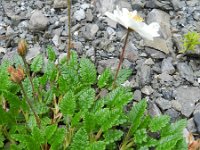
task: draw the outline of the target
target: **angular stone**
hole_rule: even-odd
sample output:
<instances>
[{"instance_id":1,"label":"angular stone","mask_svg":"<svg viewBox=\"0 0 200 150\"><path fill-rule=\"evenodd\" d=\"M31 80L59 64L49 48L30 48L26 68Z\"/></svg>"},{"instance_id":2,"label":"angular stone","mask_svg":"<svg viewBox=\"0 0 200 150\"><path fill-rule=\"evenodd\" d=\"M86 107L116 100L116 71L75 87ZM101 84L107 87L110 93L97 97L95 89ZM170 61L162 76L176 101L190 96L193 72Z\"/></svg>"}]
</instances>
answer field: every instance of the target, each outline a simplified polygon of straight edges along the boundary
<instances>
[{"instance_id":1,"label":"angular stone","mask_svg":"<svg viewBox=\"0 0 200 150\"><path fill-rule=\"evenodd\" d=\"M116 70L114 69L116 69L119 62L119 59L115 58L111 58L113 59L101 60L97 63L99 63L98 69L98 73L100 73L100 75L105 68L109 68L114 71Z\"/></svg>"},{"instance_id":2,"label":"angular stone","mask_svg":"<svg viewBox=\"0 0 200 150\"><path fill-rule=\"evenodd\" d=\"M86 26L82 28L82 33L85 39L86 38L87 40L91 40L94 39L96 34L99 29L98 25L96 24L87 24Z\"/></svg>"},{"instance_id":3,"label":"angular stone","mask_svg":"<svg viewBox=\"0 0 200 150\"><path fill-rule=\"evenodd\" d=\"M146 53L152 57L152 58L157 59L162 59L166 57L166 56L163 52L159 51L156 50L148 47L145 47L145 49Z\"/></svg>"},{"instance_id":4,"label":"angular stone","mask_svg":"<svg viewBox=\"0 0 200 150\"><path fill-rule=\"evenodd\" d=\"M140 90L135 90L134 95L134 100L138 101L142 99L142 94Z\"/></svg>"},{"instance_id":5,"label":"angular stone","mask_svg":"<svg viewBox=\"0 0 200 150\"><path fill-rule=\"evenodd\" d=\"M184 62L179 63L177 64L177 68L182 78L184 78L188 81L192 83L194 83L194 73L191 67L192 66L190 66L186 63Z\"/></svg>"},{"instance_id":6,"label":"angular stone","mask_svg":"<svg viewBox=\"0 0 200 150\"><path fill-rule=\"evenodd\" d=\"M86 16L85 13L84 9L80 9L80 10L75 11L73 17L78 21L79 21L83 19L85 19Z\"/></svg>"},{"instance_id":7,"label":"angular stone","mask_svg":"<svg viewBox=\"0 0 200 150\"><path fill-rule=\"evenodd\" d=\"M195 133L197 130L196 126L194 122L194 120L195 119L191 118L187 121L187 128L190 132Z\"/></svg>"},{"instance_id":8,"label":"angular stone","mask_svg":"<svg viewBox=\"0 0 200 150\"><path fill-rule=\"evenodd\" d=\"M150 116L154 117L155 116L160 116L162 114L160 110L154 102L150 101L148 101L148 108L147 108Z\"/></svg>"},{"instance_id":9,"label":"angular stone","mask_svg":"<svg viewBox=\"0 0 200 150\"><path fill-rule=\"evenodd\" d=\"M194 121L196 125L198 131L200 134L200 113L196 113L195 115L194 113Z\"/></svg>"},{"instance_id":10,"label":"angular stone","mask_svg":"<svg viewBox=\"0 0 200 150\"><path fill-rule=\"evenodd\" d=\"M151 79L150 76L151 78L151 70L150 66L144 65L142 65L140 69L137 73L137 77L139 78L139 83L142 87L143 86L150 83Z\"/></svg>"},{"instance_id":11,"label":"angular stone","mask_svg":"<svg viewBox=\"0 0 200 150\"><path fill-rule=\"evenodd\" d=\"M39 54L41 53L41 48L39 44L34 45L31 49L30 47L26 56L27 63L28 62L29 62Z\"/></svg>"},{"instance_id":12,"label":"angular stone","mask_svg":"<svg viewBox=\"0 0 200 150\"><path fill-rule=\"evenodd\" d=\"M156 103L159 107L160 108L163 110L167 110L168 109L172 107L170 106L172 106L170 101L167 100L162 98L159 98L155 100Z\"/></svg>"},{"instance_id":13,"label":"angular stone","mask_svg":"<svg viewBox=\"0 0 200 150\"><path fill-rule=\"evenodd\" d=\"M181 86L177 88L175 92L176 95L175 98L181 105L181 113L187 117L189 117L193 112L195 108L195 103L200 100L200 89L197 87L196 87Z\"/></svg>"},{"instance_id":14,"label":"angular stone","mask_svg":"<svg viewBox=\"0 0 200 150\"><path fill-rule=\"evenodd\" d=\"M45 16L44 15L42 12L43 11L35 10L30 19L29 24L29 29L35 31L45 30L47 26L49 21L47 17Z\"/></svg>"},{"instance_id":15,"label":"angular stone","mask_svg":"<svg viewBox=\"0 0 200 150\"><path fill-rule=\"evenodd\" d=\"M54 4L53 7L56 8L67 8L67 0L54 0Z\"/></svg>"},{"instance_id":16,"label":"angular stone","mask_svg":"<svg viewBox=\"0 0 200 150\"><path fill-rule=\"evenodd\" d=\"M144 86L141 90L141 92L147 95L151 95L154 91L151 86Z\"/></svg>"},{"instance_id":17,"label":"angular stone","mask_svg":"<svg viewBox=\"0 0 200 150\"><path fill-rule=\"evenodd\" d=\"M170 122L171 120L171 122L175 122L179 120L180 118L180 113L175 110L172 108L170 109L168 109L165 113L165 114L170 116L171 118Z\"/></svg>"},{"instance_id":18,"label":"angular stone","mask_svg":"<svg viewBox=\"0 0 200 150\"><path fill-rule=\"evenodd\" d=\"M175 71L175 69L172 63L172 59L170 56L169 58L163 59L161 67L162 73L173 74Z\"/></svg>"}]
</instances>

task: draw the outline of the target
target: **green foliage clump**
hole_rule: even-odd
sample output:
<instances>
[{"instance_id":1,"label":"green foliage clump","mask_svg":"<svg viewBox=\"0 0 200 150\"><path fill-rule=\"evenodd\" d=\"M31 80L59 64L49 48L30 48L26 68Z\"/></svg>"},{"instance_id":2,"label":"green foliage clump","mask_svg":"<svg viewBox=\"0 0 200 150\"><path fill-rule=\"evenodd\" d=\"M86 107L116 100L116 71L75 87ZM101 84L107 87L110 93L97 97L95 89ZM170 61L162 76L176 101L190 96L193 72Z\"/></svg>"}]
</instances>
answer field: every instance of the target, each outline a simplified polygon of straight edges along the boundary
<instances>
[{"instance_id":1,"label":"green foliage clump","mask_svg":"<svg viewBox=\"0 0 200 150\"><path fill-rule=\"evenodd\" d=\"M191 51L191 52L195 52L195 50L196 46L200 44L200 34L196 32L188 32L188 33L184 35L183 44L183 50L180 51L180 53L183 53Z\"/></svg>"},{"instance_id":2,"label":"green foliage clump","mask_svg":"<svg viewBox=\"0 0 200 150\"><path fill-rule=\"evenodd\" d=\"M30 76L27 75L23 81L19 84L11 82L7 69L10 63L3 63L0 68L0 81L1 79L0 89L0 148L4 149L19 150L25 149L30 150L45 150L49 149L54 150L60 150L64 149L75 150L113 150L117 149L124 150L134 149L139 150L147 150L153 148L157 150L167 150L188 149L182 134L183 129L186 125L186 121L182 120L170 125L168 116L161 116L153 118L149 116L146 108L148 103L144 100L132 106L131 111L125 111L125 107L133 100L133 94L130 89L120 86L130 75L131 71L125 69L120 72L116 88L112 90L113 74L108 68L97 78L97 72L94 64L89 59L83 58L79 60L77 54L74 52L71 53L71 58L68 62L65 57L59 64L55 64L56 56L52 48L48 47L47 51L48 57L48 61L45 65L42 55L37 56L32 62L30 66ZM108 93L104 96L100 96L100 91L107 89Z\"/></svg>"}]
</instances>

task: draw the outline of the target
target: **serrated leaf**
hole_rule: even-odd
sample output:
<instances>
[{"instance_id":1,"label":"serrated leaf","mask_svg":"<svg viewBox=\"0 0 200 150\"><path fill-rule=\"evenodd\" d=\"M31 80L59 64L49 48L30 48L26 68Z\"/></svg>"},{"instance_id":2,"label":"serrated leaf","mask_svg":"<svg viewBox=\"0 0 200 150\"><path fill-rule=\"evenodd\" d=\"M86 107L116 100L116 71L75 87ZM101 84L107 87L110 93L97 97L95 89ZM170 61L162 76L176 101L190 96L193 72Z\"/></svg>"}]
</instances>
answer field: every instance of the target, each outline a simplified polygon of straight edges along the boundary
<instances>
[{"instance_id":1,"label":"serrated leaf","mask_svg":"<svg viewBox=\"0 0 200 150\"><path fill-rule=\"evenodd\" d=\"M89 147L86 148L86 150L105 150L106 149L106 145L105 142L101 141L97 141L97 142L90 143Z\"/></svg>"},{"instance_id":2,"label":"serrated leaf","mask_svg":"<svg viewBox=\"0 0 200 150\"><path fill-rule=\"evenodd\" d=\"M101 88L105 87L106 85L110 84L110 81L112 77L112 74L110 70L109 69L105 69L104 71L100 76L98 80L98 87Z\"/></svg>"},{"instance_id":3,"label":"serrated leaf","mask_svg":"<svg viewBox=\"0 0 200 150\"><path fill-rule=\"evenodd\" d=\"M96 74L97 74L95 65L88 59L84 58L83 57L80 61L80 74L82 82L86 84L94 84L96 81Z\"/></svg>"},{"instance_id":4,"label":"serrated leaf","mask_svg":"<svg viewBox=\"0 0 200 150\"><path fill-rule=\"evenodd\" d=\"M146 101L144 100L142 100L134 106L132 108L130 112L129 113L129 119L132 125L131 132L134 133L140 125L141 123L141 121L144 115L147 105Z\"/></svg>"},{"instance_id":5,"label":"serrated leaf","mask_svg":"<svg viewBox=\"0 0 200 150\"><path fill-rule=\"evenodd\" d=\"M152 132L156 132L160 130L168 124L170 120L170 117L165 115L161 115L163 116L158 116L151 119L151 121L149 125L149 127Z\"/></svg>"},{"instance_id":6,"label":"serrated leaf","mask_svg":"<svg viewBox=\"0 0 200 150\"><path fill-rule=\"evenodd\" d=\"M87 132L88 133L89 133L94 129L96 124L95 119L95 118L94 114L87 112L84 114L84 119L83 117L84 123L84 127Z\"/></svg>"},{"instance_id":7,"label":"serrated leaf","mask_svg":"<svg viewBox=\"0 0 200 150\"><path fill-rule=\"evenodd\" d=\"M44 143L45 141L44 135L41 130L37 127L34 127L32 132L32 136L33 138L39 145Z\"/></svg>"},{"instance_id":8,"label":"serrated leaf","mask_svg":"<svg viewBox=\"0 0 200 150\"><path fill-rule=\"evenodd\" d=\"M59 105L61 111L64 116L71 115L71 117L74 113L76 106L75 97L72 91L70 91L66 93L61 101Z\"/></svg>"},{"instance_id":9,"label":"serrated leaf","mask_svg":"<svg viewBox=\"0 0 200 150\"><path fill-rule=\"evenodd\" d=\"M87 146L88 148L89 144L88 137L86 130L84 128L80 128L75 134L73 138L73 140L71 146L71 150L85 150Z\"/></svg>"},{"instance_id":10,"label":"serrated leaf","mask_svg":"<svg viewBox=\"0 0 200 150\"><path fill-rule=\"evenodd\" d=\"M132 73L132 70L125 68L120 70L117 78L116 83L121 84L125 82L128 78L128 76L129 78Z\"/></svg>"},{"instance_id":11,"label":"serrated leaf","mask_svg":"<svg viewBox=\"0 0 200 150\"><path fill-rule=\"evenodd\" d=\"M79 107L83 112L88 111L89 107L90 109L93 103L94 103L95 97L95 93L94 89L90 88L85 90L84 90L79 93L80 95L78 99L79 105Z\"/></svg>"},{"instance_id":12,"label":"serrated leaf","mask_svg":"<svg viewBox=\"0 0 200 150\"><path fill-rule=\"evenodd\" d=\"M48 46L47 49L48 59L53 62L55 61L56 57L56 55L54 49L50 46Z\"/></svg>"},{"instance_id":13,"label":"serrated leaf","mask_svg":"<svg viewBox=\"0 0 200 150\"><path fill-rule=\"evenodd\" d=\"M108 94L107 95L105 98L105 101L108 106L108 107L113 108L121 108L121 109L129 102L133 99L133 94L130 92L126 91L126 89L121 87L119 87L117 88Z\"/></svg>"},{"instance_id":14,"label":"serrated leaf","mask_svg":"<svg viewBox=\"0 0 200 150\"><path fill-rule=\"evenodd\" d=\"M39 72L42 68L43 64L43 59L42 55L38 55L38 56L34 58L31 64L31 71L35 72L35 73Z\"/></svg>"},{"instance_id":15,"label":"serrated leaf","mask_svg":"<svg viewBox=\"0 0 200 150\"><path fill-rule=\"evenodd\" d=\"M82 114L83 114L80 110L77 114L76 112L75 114L72 118L71 123L73 127L76 126L78 126L80 123L80 119L82 119Z\"/></svg>"},{"instance_id":16,"label":"serrated leaf","mask_svg":"<svg viewBox=\"0 0 200 150\"><path fill-rule=\"evenodd\" d=\"M146 129L139 129L141 130L137 130L134 135L134 142L140 144L144 143L142 142L147 142L147 133Z\"/></svg>"},{"instance_id":17,"label":"serrated leaf","mask_svg":"<svg viewBox=\"0 0 200 150\"><path fill-rule=\"evenodd\" d=\"M48 142L51 146L51 149L54 150L61 149L59 148L63 145L60 143L63 143L65 137L66 131L64 128L57 128L56 132L51 137L48 141Z\"/></svg>"},{"instance_id":18,"label":"serrated leaf","mask_svg":"<svg viewBox=\"0 0 200 150\"><path fill-rule=\"evenodd\" d=\"M57 125L54 124L46 127L45 126L44 134L47 141L51 138L57 129Z\"/></svg>"},{"instance_id":19,"label":"serrated leaf","mask_svg":"<svg viewBox=\"0 0 200 150\"><path fill-rule=\"evenodd\" d=\"M104 136L105 140L103 140L107 143L106 144L114 143L112 142L119 141L120 140L124 133L120 130L115 130L117 129L113 130L109 130L106 132L105 132L103 136Z\"/></svg>"}]
</instances>

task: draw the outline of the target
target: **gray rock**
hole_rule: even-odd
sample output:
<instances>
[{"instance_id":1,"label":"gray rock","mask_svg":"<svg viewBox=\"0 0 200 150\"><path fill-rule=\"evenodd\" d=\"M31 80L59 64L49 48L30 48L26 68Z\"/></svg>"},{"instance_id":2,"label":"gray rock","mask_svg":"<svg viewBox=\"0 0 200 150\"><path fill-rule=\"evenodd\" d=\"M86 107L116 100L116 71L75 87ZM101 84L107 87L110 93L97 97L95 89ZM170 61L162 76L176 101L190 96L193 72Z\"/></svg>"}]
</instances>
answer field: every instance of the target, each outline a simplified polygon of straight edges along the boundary
<instances>
[{"instance_id":1,"label":"gray rock","mask_svg":"<svg viewBox=\"0 0 200 150\"><path fill-rule=\"evenodd\" d=\"M139 84L142 86L149 84L151 80L151 71L150 66L144 65L142 65L140 69L139 71L138 69L137 76L139 80Z\"/></svg>"},{"instance_id":2,"label":"gray rock","mask_svg":"<svg viewBox=\"0 0 200 150\"><path fill-rule=\"evenodd\" d=\"M91 9L87 9L85 14L86 16L86 20L89 21L93 21L94 15L93 17L92 10Z\"/></svg>"},{"instance_id":3,"label":"gray rock","mask_svg":"<svg viewBox=\"0 0 200 150\"><path fill-rule=\"evenodd\" d=\"M82 54L83 48L83 46L81 42L73 42L73 46L78 53L78 54Z\"/></svg>"},{"instance_id":4,"label":"gray rock","mask_svg":"<svg viewBox=\"0 0 200 150\"><path fill-rule=\"evenodd\" d=\"M8 26L6 32L6 36L9 36L14 34L14 29L13 31L12 27Z\"/></svg>"},{"instance_id":5,"label":"gray rock","mask_svg":"<svg viewBox=\"0 0 200 150\"><path fill-rule=\"evenodd\" d=\"M165 12L161 10L155 9L153 9L147 16L147 23L156 22L158 22L160 24L160 28L161 38L168 39L170 37L171 37L170 21L170 15ZM157 42L158 43L161 41Z\"/></svg>"},{"instance_id":6,"label":"gray rock","mask_svg":"<svg viewBox=\"0 0 200 150\"><path fill-rule=\"evenodd\" d=\"M176 11L184 8L185 6L185 2L184 1L176 0L171 0L171 2L173 6L174 10L176 10Z\"/></svg>"},{"instance_id":7,"label":"gray rock","mask_svg":"<svg viewBox=\"0 0 200 150\"><path fill-rule=\"evenodd\" d=\"M67 8L67 0L54 0L54 4L53 7L56 8Z\"/></svg>"},{"instance_id":8,"label":"gray rock","mask_svg":"<svg viewBox=\"0 0 200 150\"><path fill-rule=\"evenodd\" d=\"M166 110L172 107L171 102L165 99L161 98L157 98L155 101L156 103L159 107L160 108L162 109L160 110Z\"/></svg>"},{"instance_id":9,"label":"gray rock","mask_svg":"<svg viewBox=\"0 0 200 150\"><path fill-rule=\"evenodd\" d=\"M160 116L162 114L160 110L154 102L150 101L148 101L148 105L147 109L150 116L154 117L155 116Z\"/></svg>"},{"instance_id":10,"label":"gray rock","mask_svg":"<svg viewBox=\"0 0 200 150\"><path fill-rule=\"evenodd\" d=\"M54 44L56 47L60 45L61 43L60 36L56 34L55 34L52 40Z\"/></svg>"},{"instance_id":11,"label":"gray rock","mask_svg":"<svg viewBox=\"0 0 200 150\"><path fill-rule=\"evenodd\" d=\"M193 118L189 118L191 119L187 120L187 128L189 131L193 133L197 132L197 130L196 126L194 122L194 119Z\"/></svg>"},{"instance_id":12,"label":"gray rock","mask_svg":"<svg viewBox=\"0 0 200 150\"><path fill-rule=\"evenodd\" d=\"M160 80L161 84L166 84L164 83L169 82L173 81L173 77L170 75L166 73L163 73L158 75L158 80Z\"/></svg>"},{"instance_id":13,"label":"gray rock","mask_svg":"<svg viewBox=\"0 0 200 150\"><path fill-rule=\"evenodd\" d=\"M146 53L152 57L152 58L157 59L162 59L166 57L166 56L163 52L159 51L156 50L148 47L145 47L145 49Z\"/></svg>"},{"instance_id":14,"label":"gray rock","mask_svg":"<svg viewBox=\"0 0 200 150\"><path fill-rule=\"evenodd\" d=\"M131 42L130 41L127 45L125 52L125 54L124 58L128 59L130 62L135 62L138 58L138 51L134 44Z\"/></svg>"},{"instance_id":15,"label":"gray rock","mask_svg":"<svg viewBox=\"0 0 200 150\"><path fill-rule=\"evenodd\" d=\"M86 56L90 57L95 55L95 51L93 47L91 48L90 49L86 51Z\"/></svg>"},{"instance_id":16,"label":"gray rock","mask_svg":"<svg viewBox=\"0 0 200 150\"><path fill-rule=\"evenodd\" d=\"M172 63L172 59L173 58L169 57L165 59L163 59L161 67L162 73L173 74L175 71L175 69Z\"/></svg>"},{"instance_id":17,"label":"gray rock","mask_svg":"<svg viewBox=\"0 0 200 150\"><path fill-rule=\"evenodd\" d=\"M96 34L99 29L98 25L96 24L88 24L82 28L82 33L85 39L86 38L88 40L90 40L94 39Z\"/></svg>"},{"instance_id":18,"label":"gray rock","mask_svg":"<svg viewBox=\"0 0 200 150\"><path fill-rule=\"evenodd\" d=\"M181 113L187 117L189 117L191 115L195 108L195 104L199 99L200 101L200 89L197 87L196 87L181 86L177 88L175 92L176 96L175 97L177 101L181 104Z\"/></svg>"},{"instance_id":19,"label":"gray rock","mask_svg":"<svg viewBox=\"0 0 200 150\"><path fill-rule=\"evenodd\" d=\"M151 95L154 91L151 86L144 86L141 90L142 93L147 95Z\"/></svg>"},{"instance_id":20,"label":"gray rock","mask_svg":"<svg viewBox=\"0 0 200 150\"><path fill-rule=\"evenodd\" d=\"M89 8L90 6L91 5L87 3L83 3L81 6L81 8L85 10Z\"/></svg>"},{"instance_id":21,"label":"gray rock","mask_svg":"<svg viewBox=\"0 0 200 150\"><path fill-rule=\"evenodd\" d=\"M139 101L142 99L142 94L140 90L135 90L134 95L134 100Z\"/></svg>"},{"instance_id":22,"label":"gray rock","mask_svg":"<svg viewBox=\"0 0 200 150\"><path fill-rule=\"evenodd\" d=\"M118 0L96 0L96 8L100 13L105 14L106 11L110 11L111 12L115 9L116 3Z\"/></svg>"},{"instance_id":23,"label":"gray rock","mask_svg":"<svg viewBox=\"0 0 200 150\"><path fill-rule=\"evenodd\" d=\"M195 109L193 113L193 114L200 113L200 103L197 103L195 107Z\"/></svg>"},{"instance_id":24,"label":"gray rock","mask_svg":"<svg viewBox=\"0 0 200 150\"><path fill-rule=\"evenodd\" d=\"M171 122L175 122L179 120L181 117L180 118L180 113L175 110L172 108L170 109L169 109L163 114L169 115L171 119L170 120Z\"/></svg>"},{"instance_id":25,"label":"gray rock","mask_svg":"<svg viewBox=\"0 0 200 150\"><path fill-rule=\"evenodd\" d=\"M45 30L47 26L49 21L47 17L45 16L44 15L42 12L43 11L35 10L32 15L29 22L29 29L34 30L32 31L36 31Z\"/></svg>"},{"instance_id":26,"label":"gray rock","mask_svg":"<svg viewBox=\"0 0 200 150\"><path fill-rule=\"evenodd\" d=\"M162 10L173 10L173 8L170 1L166 0L149 0L151 1L147 1L145 6L148 8L158 8Z\"/></svg>"},{"instance_id":27,"label":"gray rock","mask_svg":"<svg viewBox=\"0 0 200 150\"><path fill-rule=\"evenodd\" d=\"M13 64L16 59L16 57L18 57L19 56L17 52L18 51L10 51L12 52L7 52L4 56L3 55L2 62L7 61L11 64Z\"/></svg>"},{"instance_id":28,"label":"gray rock","mask_svg":"<svg viewBox=\"0 0 200 150\"><path fill-rule=\"evenodd\" d=\"M150 58L149 58L145 60L144 64L147 65L154 65L155 64L153 60Z\"/></svg>"},{"instance_id":29,"label":"gray rock","mask_svg":"<svg viewBox=\"0 0 200 150\"><path fill-rule=\"evenodd\" d=\"M36 0L38 1L35 1L34 5L35 3L35 5L38 9L42 9L43 5L43 2L39 1L41 0Z\"/></svg>"},{"instance_id":30,"label":"gray rock","mask_svg":"<svg viewBox=\"0 0 200 150\"><path fill-rule=\"evenodd\" d=\"M178 111L181 111L182 107L180 103L178 102L180 101L174 100L171 101L172 108L173 108Z\"/></svg>"},{"instance_id":31,"label":"gray rock","mask_svg":"<svg viewBox=\"0 0 200 150\"><path fill-rule=\"evenodd\" d=\"M83 19L85 19L86 16L85 13L84 9L80 9L80 10L75 11L73 17L78 21L79 21Z\"/></svg>"},{"instance_id":32,"label":"gray rock","mask_svg":"<svg viewBox=\"0 0 200 150\"><path fill-rule=\"evenodd\" d=\"M119 59L115 58L111 58L113 59L101 60L97 63L99 64L98 67L98 73L100 73L101 74L104 69L105 68L109 68L113 71L116 69L119 62Z\"/></svg>"},{"instance_id":33,"label":"gray rock","mask_svg":"<svg viewBox=\"0 0 200 150\"><path fill-rule=\"evenodd\" d=\"M196 113L194 116L194 121L196 125L198 131L200 134L200 113Z\"/></svg>"},{"instance_id":34,"label":"gray rock","mask_svg":"<svg viewBox=\"0 0 200 150\"><path fill-rule=\"evenodd\" d=\"M187 63L183 62L182 63L178 63L177 66L178 72L180 73L181 77L186 79L188 81L192 83L194 83L194 73L191 67L191 65L190 67Z\"/></svg>"},{"instance_id":35,"label":"gray rock","mask_svg":"<svg viewBox=\"0 0 200 150\"><path fill-rule=\"evenodd\" d=\"M0 47L0 55L2 53L6 53L7 49L6 51L6 48Z\"/></svg>"},{"instance_id":36,"label":"gray rock","mask_svg":"<svg viewBox=\"0 0 200 150\"><path fill-rule=\"evenodd\" d=\"M26 56L26 61L30 63L30 61L34 58L39 54L41 53L41 48L39 44L35 44L31 49L30 47Z\"/></svg>"}]
</instances>

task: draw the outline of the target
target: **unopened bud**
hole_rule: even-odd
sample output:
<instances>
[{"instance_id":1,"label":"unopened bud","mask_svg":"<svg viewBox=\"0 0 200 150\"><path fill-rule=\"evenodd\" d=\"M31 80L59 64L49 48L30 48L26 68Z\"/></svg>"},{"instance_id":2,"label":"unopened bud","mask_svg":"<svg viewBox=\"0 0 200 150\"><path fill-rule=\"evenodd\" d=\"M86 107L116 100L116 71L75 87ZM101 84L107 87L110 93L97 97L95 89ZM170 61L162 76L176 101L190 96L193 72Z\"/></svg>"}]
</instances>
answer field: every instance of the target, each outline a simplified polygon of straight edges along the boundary
<instances>
[{"instance_id":1,"label":"unopened bud","mask_svg":"<svg viewBox=\"0 0 200 150\"><path fill-rule=\"evenodd\" d=\"M21 82L25 77L24 71L22 67L20 65L19 67L15 69L14 67L10 66L9 68L8 66L8 71L10 75L10 79L14 82L17 83L21 83Z\"/></svg>"},{"instance_id":2,"label":"unopened bud","mask_svg":"<svg viewBox=\"0 0 200 150\"><path fill-rule=\"evenodd\" d=\"M26 55L27 51L27 44L25 40L20 40L20 42L18 44L18 49L17 47L18 54L22 57L24 57Z\"/></svg>"}]
</instances>

